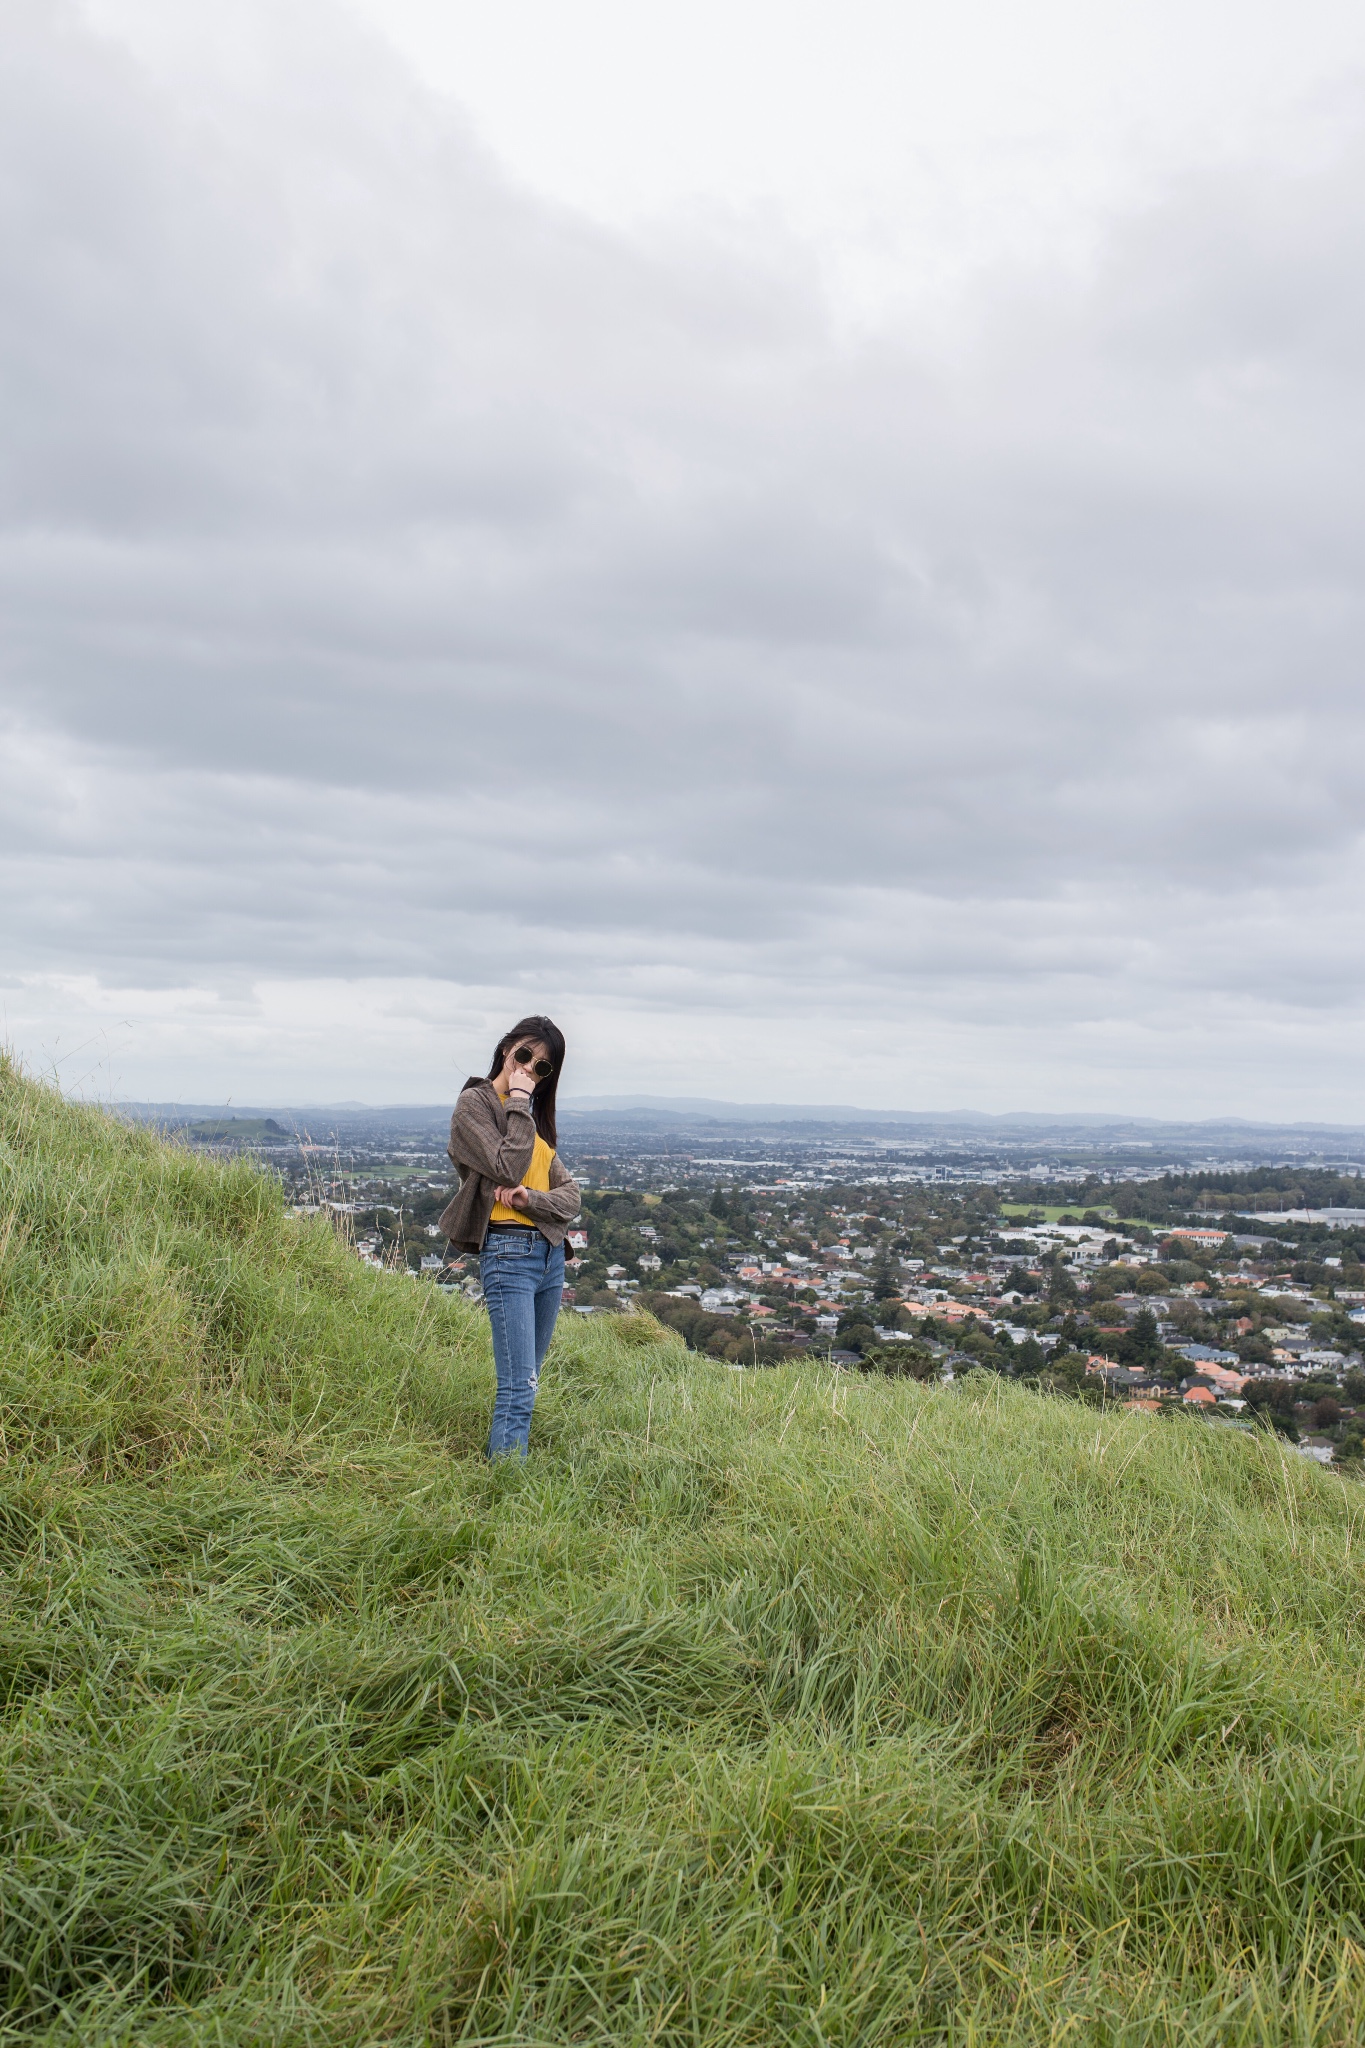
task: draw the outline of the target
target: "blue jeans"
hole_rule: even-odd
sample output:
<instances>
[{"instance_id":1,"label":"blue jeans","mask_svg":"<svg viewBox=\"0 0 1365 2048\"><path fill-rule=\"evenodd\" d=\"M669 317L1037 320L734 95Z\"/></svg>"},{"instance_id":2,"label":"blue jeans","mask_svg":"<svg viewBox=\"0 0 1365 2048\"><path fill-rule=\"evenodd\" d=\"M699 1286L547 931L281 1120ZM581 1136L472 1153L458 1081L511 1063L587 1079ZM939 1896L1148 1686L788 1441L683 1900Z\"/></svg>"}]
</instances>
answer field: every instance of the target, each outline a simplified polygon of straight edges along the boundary
<instances>
[{"instance_id":1,"label":"blue jeans","mask_svg":"<svg viewBox=\"0 0 1365 2048\"><path fill-rule=\"evenodd\" d=\"M511 1226L489 1229L481 1255L480 1278L490 1320L497 1377L497 1392L487 1452L489 1459L527 1453L531 1420L541 1366L553 1334L564 1283L564 1246L552 1246L535 1228Z\"/></svg>"}]
</instances>

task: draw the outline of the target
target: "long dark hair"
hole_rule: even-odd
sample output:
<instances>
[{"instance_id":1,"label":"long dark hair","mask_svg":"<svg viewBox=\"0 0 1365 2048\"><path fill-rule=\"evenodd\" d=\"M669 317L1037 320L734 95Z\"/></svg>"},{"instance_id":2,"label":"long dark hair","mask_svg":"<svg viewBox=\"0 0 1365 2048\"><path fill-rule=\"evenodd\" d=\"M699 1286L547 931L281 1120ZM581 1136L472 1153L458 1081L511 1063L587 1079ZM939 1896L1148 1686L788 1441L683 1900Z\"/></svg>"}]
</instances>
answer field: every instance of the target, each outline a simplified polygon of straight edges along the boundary
<instances>
[{"instance_id":1,"label":"long dark hair","mask_svg":"<svg viewBox=\"0 0 1365 2048\"><path fill-rule=\"evenodd\" d=\"M544 1045L554 1069L550 1076L537 1082L532 1092L531 1111L538 1133L552 1149L557 1146L556 1093L566 1049L564 1037L552 1020L545 1016L530 1016L523 1019L501 1037L495 1049L487 1078L494 1081L501 1072L508 1053L518 1042L538 1042Z\"/></svg>"}]
</instances>

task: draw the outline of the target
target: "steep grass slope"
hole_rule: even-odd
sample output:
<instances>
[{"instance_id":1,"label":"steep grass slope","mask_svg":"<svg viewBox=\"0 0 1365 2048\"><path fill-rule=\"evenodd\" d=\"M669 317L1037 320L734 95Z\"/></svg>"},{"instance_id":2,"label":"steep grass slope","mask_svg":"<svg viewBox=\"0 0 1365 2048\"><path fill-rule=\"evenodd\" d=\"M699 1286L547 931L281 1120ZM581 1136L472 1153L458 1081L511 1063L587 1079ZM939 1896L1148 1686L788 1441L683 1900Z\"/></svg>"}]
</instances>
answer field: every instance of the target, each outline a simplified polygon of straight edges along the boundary
<instances>
[{"instance_id":1,"label":"steep grass slope","mask_svg":"<svg viewBox=\"0 0 1365 2048\"><path fill-rule=\"evenodd\" d=\"M58 1098L0 1070L0 1368L4 1862L0 1874L0 2040L99 2043L1350 2043L1365 2033L1365 1773L1360 1746L1363 1494L1264 1441L1055 1405L988 1381L948 1391L849 1382L812 1368L737 1375L624 1318L563 1328L546 1375L530 1465L489 1471L479 1456L493 1381L480 1317L424 1287L368 1272L245 1168L218 1169Z\"/></svg>"}]
</instances>

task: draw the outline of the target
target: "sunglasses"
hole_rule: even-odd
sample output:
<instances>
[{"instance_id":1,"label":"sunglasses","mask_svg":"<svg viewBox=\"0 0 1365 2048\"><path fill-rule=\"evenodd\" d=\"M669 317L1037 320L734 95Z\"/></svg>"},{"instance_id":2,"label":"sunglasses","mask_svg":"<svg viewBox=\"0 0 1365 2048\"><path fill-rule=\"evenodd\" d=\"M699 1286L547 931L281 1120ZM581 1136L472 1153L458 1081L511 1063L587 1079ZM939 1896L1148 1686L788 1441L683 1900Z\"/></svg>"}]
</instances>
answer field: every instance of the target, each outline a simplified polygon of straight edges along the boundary
<instances>
[{"instance_id":1,"label":"sunglasses","mask_svg":"<svg viewBox=\"0 0 1365 2048\"><path fill-rule=\"evenodd\" d=\"M523 1046L514 1051L513 1058L518 1064L530 1067L535 1075L541 1079L548 1078L554 1071L553 1063L547 1059L534 1059L530 1048Z\"/></svg>"}]
</instances>

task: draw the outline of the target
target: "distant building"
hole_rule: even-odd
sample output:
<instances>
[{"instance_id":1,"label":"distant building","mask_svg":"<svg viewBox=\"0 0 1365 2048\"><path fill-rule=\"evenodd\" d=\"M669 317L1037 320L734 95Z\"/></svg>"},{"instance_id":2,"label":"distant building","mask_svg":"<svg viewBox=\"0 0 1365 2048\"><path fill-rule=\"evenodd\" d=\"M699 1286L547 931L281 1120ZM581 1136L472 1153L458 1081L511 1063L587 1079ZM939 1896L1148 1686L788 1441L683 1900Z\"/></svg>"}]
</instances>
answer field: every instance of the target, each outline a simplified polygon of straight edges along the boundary
<instances>
[{"instance_id":1,"label":"distant building","mask_svg":"<svg viewBox=\"0 0 1365 2048\"><path fill-rule=\"evenodd\" d=\"M1239 1393L1249 1377L1241 1368L1236 1354L1194 1344L1177 1346L1180 1355L1195 1368L1199 1377L1211 1383L1224 1395Z\"/></svg>"},{"instance_id":2,"label":"distant building","mask_svg":"<svg viewBox=\"0 0 1365 2048\"><path fill-rule=\"evenodd\" d=\"M1297 1222L1320 1223L1336 1229L1358 1229L1365 1221L1365 1209L1355 1208L1329 1207L1322 1209L1308 1209L1238 1213L1268 1224Z\"/></svg>"}]
</instances>

